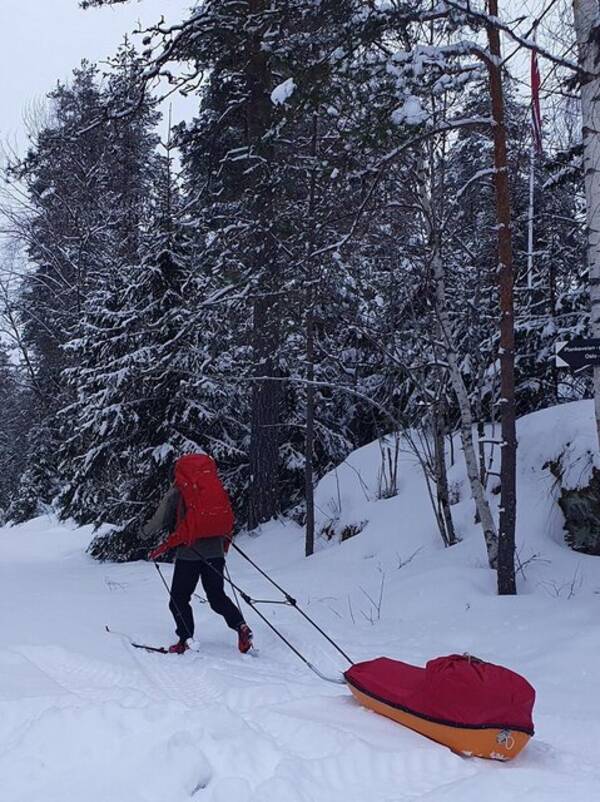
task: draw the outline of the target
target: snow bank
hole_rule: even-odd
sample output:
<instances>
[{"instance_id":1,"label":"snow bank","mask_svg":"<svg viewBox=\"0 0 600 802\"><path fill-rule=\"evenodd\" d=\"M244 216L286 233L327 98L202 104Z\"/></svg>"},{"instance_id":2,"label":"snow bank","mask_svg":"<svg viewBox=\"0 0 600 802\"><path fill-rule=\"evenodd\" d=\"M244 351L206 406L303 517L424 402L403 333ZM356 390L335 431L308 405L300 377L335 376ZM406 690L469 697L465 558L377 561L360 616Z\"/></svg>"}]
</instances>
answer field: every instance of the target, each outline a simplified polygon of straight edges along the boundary
<instances>
[{"instance_id":1,"label":"snow bank","mask_svg":"<svg viewBox=\"0 0 600 802\"><path fill-rule=\"evenodd\" d=\"M592 467L600 467L593 402L585 400L545 409L522 418L518 423L517 430L521 468L522 473L538 471L553 462L560 462L563 487L571 489L587 485L591 478Z\"/></svg>"},{"instance_id":2,"label":"snow bank","mask_svg":"<svg viewBox=\"0 0 600 802\"><path fill-rule=\"evenodd\" d=\"M356 539L363 545L350 547L365 554L376 553L379 559L387 563L409 559L418 548L417 562L425 558L446 568L457 563L486 566L486 555L480 528L476 525L459 438L454 443L455 464L449 468L449 480L456 502L451 509L461 544L448 552L443 547L418 460L407 443L402 443L398 460L398 495L381 500L382 448L376 441L350 454L344 463L326 475L316 489L317 529L326 535L320 538L317 548L322 549L337 543L346 534L361 531ZM571 582L576 585L579 592L595 595L600 587L600 576L597 572L598 560L571 551L564 542L564 519L557 502L561 488L581 487L589 482L593 466L600 467L596 438L593 401L579 401L535 412L520 419L517 424L518 448L518 498L517 543L518 561L528 564L519 575L520 591L562 595L572 593ZM489 492L490 504L498 515L499 494ZM493 470L499 471L499 450L495 447ZM561 481L557 480L553 466L559 466ZM386 443L393 451L394 445L390 437Z\"/></svg>"},{"instance_id":3,"label":"snow bank","mask_svg":"<svg viewBox=\"0 0 600 802\"><path fill-rule=\"evenodd\" d=\"M73 556L80 557L82 550L86 549L92 537L92 527L77 528L73 525L62 524L56 521L55 517L48 515L43 515L17 527L0 529L0 562L24 562L66 559Z\"/></svg>"}]
</instances>

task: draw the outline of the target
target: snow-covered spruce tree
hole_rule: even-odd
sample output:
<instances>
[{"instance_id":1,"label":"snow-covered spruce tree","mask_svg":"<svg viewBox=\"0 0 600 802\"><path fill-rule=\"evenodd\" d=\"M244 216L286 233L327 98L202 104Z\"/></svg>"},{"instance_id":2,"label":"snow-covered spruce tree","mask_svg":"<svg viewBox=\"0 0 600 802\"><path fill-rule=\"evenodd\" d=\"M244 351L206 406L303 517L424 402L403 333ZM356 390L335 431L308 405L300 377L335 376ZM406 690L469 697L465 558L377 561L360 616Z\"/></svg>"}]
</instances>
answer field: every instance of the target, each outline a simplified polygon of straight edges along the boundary
<instances>
[{"instance_id":1,"label":"snow-covered spruce tree","mask_svg":"<svg viewBox=\"0 0 600 802\"><path fill-rule=\"evenodd\" d=\"M97 83L97 67L84 62L73 74L72 83L59 85L49 96L49 115L47 124L37 135L24 161L13 170L25 185L31 206L31 219L27 233L29 257L35 268L24 280L22 298L25 338L37 354L39 371L45 381L57 383L64 359L60 346L77 328L81 307L96 267L107 249L107 234L111 218L101 203L108 190L107 159L107 138L104 129L93 125L102 113L102 99Z\"/></svg>"},{"instance_id":2,"label":"snow-covered spruce tree","mask_svg":"<svg viewBox=\"0 0 600 802\"><path fill-rule=\"evenodd\" d=\"M294 187L287 195L285 248L295 267L286 278L286 292L294 311L284 328L288 334L284 374L287 378L283 420L288 426L282 452L288 480L288 500L295 500L289 493L300 486L295 477L303 467L306 520L306 555L312 554L314 546L313 484L319 472L333 466L351 447L348 409L356 409L355 398L348 391L348 376L340 372L340 310L347 305L346 294L352 295L352 285L339 252L341 243L350 235L353 222L358 216L362 199L358 183L353 177L363 165L354 152L358 144L350 117L357 110L355 84L349 74L350 63L356 60L355 51L371 48L379 33L362 26L355 2L304 7L300 22L293 28L288 42L281 45L279 79L284 79L272 96L273 102L284 107L284 185Z\"/></svg>"},{"instance_id":3,"label":"snow-covered spruce tree","mask_svg":"<svg viewBox=\"0 0 600 802\"><path fill-rule=\"evenodd\" d=\"M24 323L23 346L27 349L39 405L31 412L34 424L29 439L27 464L18 498L30 500L14 512L21 519L35 507L35 496L39 492L39 503L48 504L59 489L59 483L72 477L72 464L65 456L75 458L85 452L87 446L79 435L80 450L73 450L73 438L63 439L65 421L57 415L61 408L68 408L74 399L73 386L65 377L81 367L75 351L64 347L81 337L81 327L91 296L102 288L114 288L117 274L137 253L142 223L146 225L153 151L157 140L152 130L156 118L150 98L138 104L139 72L132 50L123 48L116 59L116 69L109 81L110 97L135 98L136 106L127 117L105 123L106 99L93 66L85 64L75 72L72 83L60 86L50 95L51 113L48 124L38 135L24 163L14 170L26 185L32 209L31 218L24 232L33 269L25 276L18 310ZM92 509L81 511L82 520L95 520Z\"/></svg>"},{"instance_id":4,"label":"snow-covered spruce tree","mask_svg":"<svg viewBox=\"0 0 600 802\"><path fill-rule=\"evenodd\" d=\"M60 443L58 429L52 416L43 417L43 408L29 406L31 416L27 422L26 436L21 439L25 445L18 484L12 491L10 504L7 511L8 520L18 523L24 522L36 516L54 509L53 502L60 488L56 460L56 454Z\"/></svg>"},{"instance_id":5,"label":"snow-covered spruce tree","mask_svg":"<svg viewBox=\"0 0 600 802\"><path fill-rule=\"evenodd\" d=\"M13 166L12 172L25 188L30 203L21 229L31 267L24 277L16 307L22 326L21 338L38 391L36 397L39 404L32 412L34 424L30 433L24 485L17 495L32 499L26 510L34 509L36 488L50 492L57 482L56 445L58 437L57 411L65 401L62 372L68 363L61 348L77 329L85 298L108 249L108 233L112 215L108 206L102 205L108 190L106 132L93 124L102 113L102 101L95 67L85 62L74 73L71 83L59 85L49 96L49 111L46 123L35 136L23 162ZM38 501L46 505L51 499L42 494ZM19 517L27 514L24 508Z\"/></svg>"},{"instance_id":6,"label":"snow-covered spruce tree","mask_svg":"<svg viewBox=\"0 0 600 802\"><path fill-rule=\"evenodd\" d=\"M140 258L144 232L147 228L147 222L152 213L151 196L155 182L160 185L161 175L155 155L159 140L156 128L160 118L152 95L143 93L143 61L135 49L126 38L109 65L102 88L102 97L106 118L104 125L107 142L107 163L110 181L105 202L112 212L111 241L115 244L117 256L126 262L133 263ZM160 191L167 192L163 186Z\"/></svg>"},{"instance_id":7,"label":"snow-covered spruce tree","mask_svg":"<svg viewBox=\"0 0 600 802\"><path fill-rule=\"evenodd\" d=\"M186 450L200 448L193 435L203 429L195 417L193 400L187 398L185 389L190 375L193 330L188 313L198 295L190 267L186 238L181 228L177 194L169 177L170 165L164 162L154 170L163 171L151 219L147 223L137 264L116 259L111 271L107 271L104 284L88 296L80 336L66 346L79 365L68 373L77 401L62 411L66 448L63 458L63 471L72 473L60 499L62 514L73 516L77 520L109 523L113 528L109 534L97 537L90 546L93 557L121 560L135 558L140 552L139 529L168 485L174 458Z\"/></svg>"},{"instance_id":8,"label":"snow-covered spruce tree","mask_svg":"<svg viewBox=\"0 0 600 802\"><path fill-rule=\"evenodd\" d=\"M587 372L571 373L552 367L548 373L547 362L552 357L555 341L591 336L589 285L589 272L586 263L585 203L582 146L581 141L575 141L571 146L554 153L551 158L547 158L541 171L540 182L543 198L538 201L540 215L536 217L536 232L534 278L539 285L539 309L524 321L536 339L536 361L546 367L543 381L548 389L546 395L551 399L556 398L557 402L581 399L593 395L593 379Z\"/></svg>"},{"instance_id":9,"label":"snow-covered spruce tree","mask_svg":"<svg viewBox=\"0 0 600 802\"><path fill-rule=\"evenodd\" d=\"M276 125L276 108L271 101L271 94L276 85L274 76L277 42L284 38L282 8L264 0L250 0L245 5L206 2L189 30L189 41L180 38L179 57L194 62L211 71L211 83L204 97L204 108L211 111L213 132L207 135L220 137L214 126L219 126L218 111L223 112L234 147L224 154L225 164L213 163L210 170L212 189L217 184L223 184L223 196L212 198L210 217L216 224L216 235L228 233L220 258L223 271L229 263L252 298L251 315L251 396L249 458L251 479L248 497L248 519L251 527L270 519L280 510L281 499L279 490L281 401L280 360L283 333L281 326L282 285L285 260L281 244L280 215L276 212L280 198L279 165L280 153ZM219 95L211 97L210 89L217 86Z\"/></svg>"},{"instance_id":10,"label":"snow-covered spruce tree","mask_svg":"<svg viewBox=\"0 0 600 802\"><path fill-rule=\"evenodd\" d=\"M119 382L121 378L118 367L110 369L127 355L137 322L136 311L128 305L127 296L131 277L117 261L112 270L104 269L102 285L89 293L83 308L78 336L71 339L65 346L73 366L63 373L71 400L60 412L61 427L60 472L65 482L59 500L62 517L71 517L83 524L102 522L109 498L119 500L118 490L119 472L110 467L118 462L122 450L128 447L125 439L118 444L110 438L105 416L112 410L118 420L122 420Z\"/></svg>"},{"instance_id":11,"label":"snow-covered spruce tree","mask_svg":"<svg viewBox=\"0 0 600 802\"><path fill-rule=\"evenodd\" d=\"M552 180L552 170L540 164L536 172L537 187L534 240L533 287L528 290L521 270L518 281L516 331L517 342L516 363L518 413L523 414L567 400L584 397L592 384L588 376L566 374L555 367L555 342L588 334L590 330L589 289L589 273L585 265L585 232L582 190L583 182L575 183ZM524 252L519 260L521 269L525 261ZM518 221L524 229L524 214Z\"/></svg>"},{"instance_id":12,"label":"snow-covered spruce tree","mask_svg":"<svg viewBox=\"0 0 600 802\"><path fill-rule=\"evenodd\" d=\"M22 473L26 446L27 424L25 416L28 399L22 376L14 364L12 364L6 347L0 341L0 408L2 412L0 420L0 525L7 520L7 511L14 500L19 478Z\"/></svg>"}]
</instances>

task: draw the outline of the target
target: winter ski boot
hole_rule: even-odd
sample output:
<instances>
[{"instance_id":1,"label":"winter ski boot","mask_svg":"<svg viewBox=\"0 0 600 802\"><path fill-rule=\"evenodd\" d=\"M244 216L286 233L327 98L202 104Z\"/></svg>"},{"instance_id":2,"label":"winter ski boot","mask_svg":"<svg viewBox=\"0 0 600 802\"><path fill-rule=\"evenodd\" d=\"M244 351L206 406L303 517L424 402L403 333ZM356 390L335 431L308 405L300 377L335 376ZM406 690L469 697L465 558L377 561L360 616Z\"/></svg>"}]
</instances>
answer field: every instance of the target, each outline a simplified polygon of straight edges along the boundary
<instances>
[{"instance_id":1,"label":"winter ski boot","mask_svg":"<svg viewBox=\"0 0 600 802\"><path fill-rule=\"evenodd\" d=\"M174 644L168 648L168 653L175 654L184 654L189 648L187 641L182 640L175 644Z\"/></svg>"},{"instance_id":2,"label":"winter ski boot","mask_svg":"<svg viewBox=\"0 0 600 802\"><path fill-rule=\"evenodd\" d=\"M242 623L238 628L238 647L240 652L246 653L253 647L253 634L247 623Z\"/></svg>"}]
</instances>

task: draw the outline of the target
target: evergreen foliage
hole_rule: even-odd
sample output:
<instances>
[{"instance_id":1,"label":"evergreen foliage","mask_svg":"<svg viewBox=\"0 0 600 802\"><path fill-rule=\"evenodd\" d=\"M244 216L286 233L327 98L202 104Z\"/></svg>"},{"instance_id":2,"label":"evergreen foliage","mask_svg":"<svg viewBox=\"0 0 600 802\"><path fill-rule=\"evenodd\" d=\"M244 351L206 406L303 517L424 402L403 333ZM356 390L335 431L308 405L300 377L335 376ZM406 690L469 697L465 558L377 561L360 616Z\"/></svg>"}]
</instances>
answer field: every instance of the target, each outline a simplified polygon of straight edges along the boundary
<instances>
[{"instance_id":1,"label":"evergreen foliage","mask_svg":"<svg viewBox=\"0 0 600 802\"><path fill-rule=\"evenodd\" d=\"M435 237L439 238L449 318L475 423L481 428L499 413L496 224L486 74L462 41L478 35L479 23L447 8L432 11L431 2L366 3L355 0L221 2L206 0L172 29L160 24L146 34L142 56L125 40L104 76L86 61L49 95L49 116L11 177L23 185L30 207L22 228L30 267L20 285L18 308L27 363L16 369L0 350L1 399L16 412L0 428L0 464L13 466L0 483L0 506L19 521L53 505L64 518L110 527L92 541L91 554L100 559L134 560L145 552L138 531L168 485L175 459L184 452L205 450L214 456L229 487L240 523L255 527L283 510L301 509L309 484L353 449L402 424L431 441L457 430L460 410L449 380L447 344L440 340L438 288L431 264ZM581 175L569 153L553 162L538 160L533 282L527 287L528 109L509 87L506 99L517 267L517 395L520 414L587 392L587 380L560 379L551 362L554 340L586 332L587 278L583 265ZM166 154L159 151L157 106L148 88L160 73L198 97L197 115L171 132ZM114 5L119 0L84 0L83 6Z\"/></svg>"}]
</instances>

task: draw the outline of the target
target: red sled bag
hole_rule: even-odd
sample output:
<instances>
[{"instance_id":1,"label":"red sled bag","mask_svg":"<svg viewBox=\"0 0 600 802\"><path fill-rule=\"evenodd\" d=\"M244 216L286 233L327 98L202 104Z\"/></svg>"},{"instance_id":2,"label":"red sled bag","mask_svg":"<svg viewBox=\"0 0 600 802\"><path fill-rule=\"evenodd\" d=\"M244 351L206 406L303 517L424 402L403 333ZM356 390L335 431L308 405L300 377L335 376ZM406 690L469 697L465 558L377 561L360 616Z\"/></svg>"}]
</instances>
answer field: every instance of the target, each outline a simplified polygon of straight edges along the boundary
<instances>
[{"instance_id":1,"label":"red sled bag","mask_svg":"<svg viewBox=\"0 0 600 802\"><path fill-rule=\"evenodd\" d=\"M234 525L234 516L229 497L218 475L216 465L213 459L206 455L185 455L178 460L175 466L175 479L174 483L180 494L180 503L177 516L177 526L166 541L148 556L154 560L169 549L182 545L190 546L199 539L221 536L227 538L225 545L227 548Z\"/></svg>"}]
</instances>

